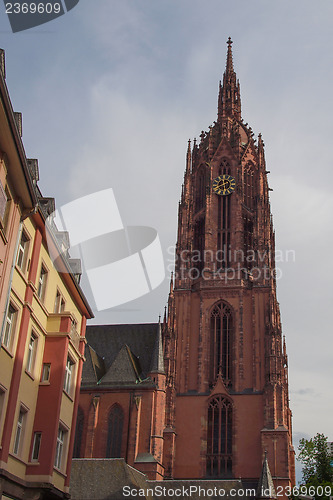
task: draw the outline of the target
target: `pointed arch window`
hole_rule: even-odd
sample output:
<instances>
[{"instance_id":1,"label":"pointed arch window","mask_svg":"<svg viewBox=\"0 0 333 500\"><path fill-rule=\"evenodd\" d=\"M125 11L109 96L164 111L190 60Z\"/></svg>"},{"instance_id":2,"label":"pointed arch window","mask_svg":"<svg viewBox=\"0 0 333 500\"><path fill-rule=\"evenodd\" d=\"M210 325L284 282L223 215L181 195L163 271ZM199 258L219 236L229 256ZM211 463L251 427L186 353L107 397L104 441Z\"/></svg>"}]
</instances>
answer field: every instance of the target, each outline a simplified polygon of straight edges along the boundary
<instances>
[{"instance_id":1,"label":"pointed arch window","mask_svg":"<svg viewBox=\"0 0 333 500\"><path fill-rule=\"evenodd\" d=\"M210 365L211 369L210 376L210 385L215 383L217 375L220 373L226 386L231 386L232 380L232 349L233 327L233 317L231 307L222 301L215 305L211 313L210 324L211 347L210 348Z\"/></svg>"},{"instance_id":2,"label":"pointed arch window","mask_svg":"<svg viewBox=\"0 0 333 500\"><path fill-rule=\"evenodd\" d=\"M81 456L81 448L83 432L84 422L84 413L81 407L79 405L78 410L76 426L75 437L73 454L73 458L80 458Z\"/></svg>"},{"instance_id":3,"label":"pointed arch window","mask_svg":"<svg viewBox=\"0 0 333 500\"><path fill-rule=\"evenodd\" d=\"M111 409L108 419L108 432L107 437L106 458L121 458L122 436L124 419L124 415L123 411L120 406L114 405Z\"/></svg>"},{"instance_id":4,"label":"pointed arch window","mask_svg":"<svg viewBox=\"0 0 333 500\"><path fill-rule=\"evenodd\" d=\"M233 411L231 401L220 394L211 400L208 407L207 447L206 468L206 473L208 477L228 478L232 477L232 439Z\"/></svg>"},{"instance_id":5,"label":"pointed arch window","mask_svg":"<svg viewBox=\"0 0 333 500\"><path fill-rule=\"evenodd\" d=\"M217 249L219 253L219 259L222 264L223 269L229 266L230 262L229 255L230 251L231 237L231 196L218 196L218 217L217 240ZM221 175L226 174L231 176L231 167L229 162L224 158L221 162L218 173Z\"/></svg>"},{"instance_id":6,"label":"pointed arch window","mask_svg":"<svg viewBox=\"0 0 333 500\"><path fill-rule=\"evenodd\" d=\"M257 188L256 181L256 174L252 163L248 163L244 168L243 175L243 180L244 202L245 206L253 210L255 207L256 192Z\"/></svg>"}]
</instances>

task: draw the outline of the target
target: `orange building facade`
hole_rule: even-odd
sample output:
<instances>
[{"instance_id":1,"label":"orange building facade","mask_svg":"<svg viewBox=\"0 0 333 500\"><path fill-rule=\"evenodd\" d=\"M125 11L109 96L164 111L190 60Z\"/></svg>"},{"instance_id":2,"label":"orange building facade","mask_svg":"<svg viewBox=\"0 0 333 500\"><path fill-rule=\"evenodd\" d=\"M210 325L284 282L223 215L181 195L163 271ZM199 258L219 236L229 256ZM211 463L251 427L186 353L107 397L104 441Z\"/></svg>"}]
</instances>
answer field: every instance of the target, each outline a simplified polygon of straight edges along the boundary
<instances>
[{"instance_id":1,"label":"orange building facade","mask_svg":"<svg viewBox=\"0 0 333 500\"><path fill-rule=\"evenodd\" d=\"M260 134L257 142L251 129L242 119L240 87L234 71L231 44L229 38L226 68L219 91L217 120L206 133L202 132L200 142L189 143L179 211L175 272L171 282L167 311L159 334L159 325L116 325L87 327L87 362L84 368L76 440L76 457L124 457L127 463L148 474L149 479L222 479L241 478L248 485L258 484L266 451L265 467L270 469L275 488L283 488L295 483L294 453L288 390L288 362L276 294L275 245L263 141Z\"/></svg>"},{"instance_id":2,"label":"orange building facade","mask_svg":"<svg viewBox=\"0 0 333 500\"><path fill-rule=\"evenodd\" d=\"M75 426L84 353L86 320L93 315L79 285L78 262L70 259L66 247L68 235L57 231L56 226L47 227L46 220L54 211L54 199L43 197L38 187L39 173L37 160L26 158L21 138L20 121L13 111L5 81L4 58L0 75L1 104L0 111L0 177L4 204L0 227L1 239L0 248L4 271L1 282L0 415L0 495L2 499L68 498L70 468L75 432ZM50 253L54 256L60 254L55 268Z\"/></svg>"}]
</instances>

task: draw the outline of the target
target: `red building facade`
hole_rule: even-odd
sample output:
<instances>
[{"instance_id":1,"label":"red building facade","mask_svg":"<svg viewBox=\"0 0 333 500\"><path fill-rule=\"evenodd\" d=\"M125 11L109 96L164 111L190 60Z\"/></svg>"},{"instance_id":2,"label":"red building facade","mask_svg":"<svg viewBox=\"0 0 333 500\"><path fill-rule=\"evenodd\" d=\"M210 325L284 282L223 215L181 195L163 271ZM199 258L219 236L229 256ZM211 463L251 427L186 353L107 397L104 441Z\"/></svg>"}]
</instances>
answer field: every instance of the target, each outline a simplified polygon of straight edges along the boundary
<instances>
[{"instance_id":1,"label":"red building facade","mask_svg":"<svg viewBox=\"0 0 333 500\"><path fill-rule=\"evenodd\" d=\"M231 44L229 38L226 68L219 91L217 120L201 138L200 143L189 144L179 211L175 274L171 281L167 312L162 325L163 340L159 340L158 325L152 325L151 340L144 346L143 325L132 325L132 336L117 346L111 340L113 327L87 327L88 343L92 342L95 361L86 365L87 382L83 379L80 402L82 419L77 437L79 455L87 457L105 457L110 432L116 428L122 444L114 444L115 453L125 458L129 464L148 474L149 479L177 479L240 478L249 483L257 483L261 473L265 451L275 487L293 484L295 479L293 445L288 392L287 353L282 335L279 307L276 296L275 245L263 142L260 134L257 142L251 129L241 118L240 86L234 71ZM103 360L102 344L105 352L114 350L112 356ZM104 343L95 340L104 334ZM150 351L150 369L146 359ZM126 330L129 325L119 325Z\"/></svg>"}]
</instances>

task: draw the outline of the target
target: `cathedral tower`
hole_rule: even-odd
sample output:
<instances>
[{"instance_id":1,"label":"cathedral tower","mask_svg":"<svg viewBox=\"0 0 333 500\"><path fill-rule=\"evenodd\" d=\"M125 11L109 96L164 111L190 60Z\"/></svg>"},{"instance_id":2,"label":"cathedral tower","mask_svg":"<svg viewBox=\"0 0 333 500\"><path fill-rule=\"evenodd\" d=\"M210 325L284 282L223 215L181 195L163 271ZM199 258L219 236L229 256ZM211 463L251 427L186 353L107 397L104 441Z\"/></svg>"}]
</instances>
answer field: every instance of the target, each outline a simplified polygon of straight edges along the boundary
<instances>
[{"instance_id":1,"label":"cathedral tower","mask_svg":"<svg viewBox=\"0 0 333 500\"><path fill-rule=\"evenodd\" d=\"M240 86L233 67L232 42L229 37L226 67L219 89L217 121L201 134L199 143L189 141L179 211L175 274L171 281L167 316L163 324L166 378L166 410L164 438L164 456L165 478L241 478L250 482L259 481L265 451L275 487L294 484L294 453L292 445L291 414L289 407L286 346L282 337L279 307L276 296L275 245L263 141L260 134L257 142L251 128L241 118Z\"/></svg>"}]
</instances>

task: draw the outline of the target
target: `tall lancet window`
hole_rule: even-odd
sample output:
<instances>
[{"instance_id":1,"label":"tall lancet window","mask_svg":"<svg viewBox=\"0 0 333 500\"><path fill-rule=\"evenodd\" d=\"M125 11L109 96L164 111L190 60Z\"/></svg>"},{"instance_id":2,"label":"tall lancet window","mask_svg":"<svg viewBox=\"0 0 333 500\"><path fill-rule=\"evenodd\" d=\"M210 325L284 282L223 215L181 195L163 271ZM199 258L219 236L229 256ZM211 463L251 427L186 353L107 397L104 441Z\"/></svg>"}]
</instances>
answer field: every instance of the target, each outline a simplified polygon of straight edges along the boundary
<instances>
[{"instance_id":1,"label":"tall lancet window","mask_svg":"<svg viewBox=\"0 0 333 500\"><path fill-rule=\"evenodd\" d=\"M243 176L244 203L246 207L250 208L252 211L255 207L256 195L256 175L252 163L248 163L244 169Z\"/></svg>"},{"instance_id":2,"label":"tall lancet window","mask_svg":"<svg viewBox=\"0 0 333 500\"><path fill-rule=\"evenodd\" d=\"M228 267L230 263L230 246L231 242L230 240L231 218L231 196L218 196L218 217L217 240L217 247L219 258L219 262L221 262L221 267L224 268ZM230 164L227 160L222 160L218 171L219 175L228 174L226 175L231 175L231 171Z\"/></svg>"},{"instance_id":3,"label":"tall lancet window","mask_svg":"<svg viewBox=\"0 0 333 500\"><path fill-rule=\"evenodd\" d=\"M124 415L122 410L119 405L114 405L111 409L108 420L108 432L107 437L106 458L120 458L122 457L121 453L122 437L124 419Z\"/></svg>"},{"instance_id":4,"label":"tall lancet window","mask_svg":"<svg viewBox=\"0 0 333 500\"><path fill-rule=\"evenodd\" d=\"M232 403L222 395L217 395L209 402L208 413L207 442L206 473L208 477L224 478L228 478L232 477L232 426L233 420Z\"/></svg>"},{"instance_id":5,"label":"tall lancet window","mask_svg":"<svg viewBox=\"0 0 333 500\"><path fill-rule=\"evenodd\" d=\"M232 378L232 361L231 356L232 350L233 318L232 311L229 305L221 301L215 305L211 313L210 325L211 333L210 360L210 384L212 385L216 380L217 375L220 373L226 386L231 386Z\"/></svg>"}]
</instances>

